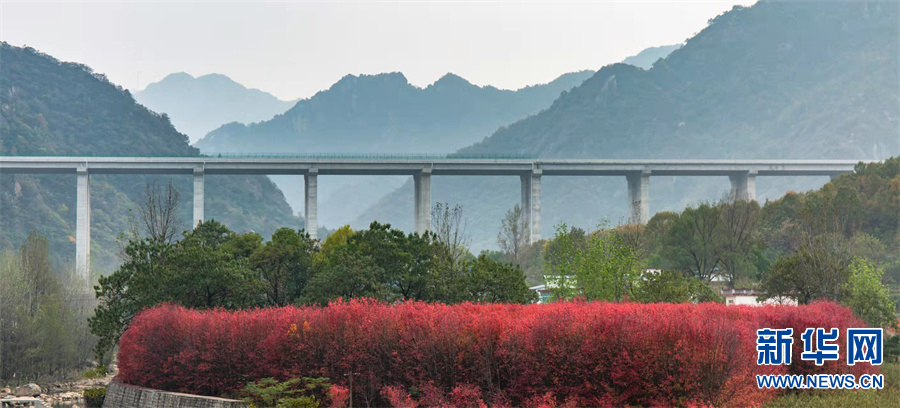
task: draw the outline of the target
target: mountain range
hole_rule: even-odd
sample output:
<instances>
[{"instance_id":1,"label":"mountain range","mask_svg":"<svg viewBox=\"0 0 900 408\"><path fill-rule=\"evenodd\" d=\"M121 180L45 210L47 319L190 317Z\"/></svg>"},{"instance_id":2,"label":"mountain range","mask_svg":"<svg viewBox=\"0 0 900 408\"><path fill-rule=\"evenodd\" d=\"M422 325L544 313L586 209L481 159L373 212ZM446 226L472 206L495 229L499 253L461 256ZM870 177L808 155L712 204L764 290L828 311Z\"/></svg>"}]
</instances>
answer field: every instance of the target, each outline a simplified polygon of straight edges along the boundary
<instances>
[{"instance_id":1,"label":"mountain range","mask_svg":"<svg viewBox=\"0 0 900 408\"><path fill-rule=\"evenodd\" d=\"M270 94L260 90L248 88L221 74L210 74L197 77L182 72L170 74L159 81L149 84L144 90L132 92L136 101L154 111L166 113L178 131L187 134L191 142L195 142L211 131L226 123L235 122L251 123L269 119L293 106L297 101L283 101Z\"/></svg>"},{"instance_id":2,"label":"mountain range","mask_svg":"<svg viewBox=\"0 0 900 408\"><path fill-rule=\"evenodd\" d=\"M607 65L574 89L564 93L546 110L503 127L484 140L458 151L464 154L518 153L541 158L820 159L880 160L900 153L900 63L900 15L897 2L759 2L750 7L737 7L710 21L707 27L648 70L624 64ZM543 236L549 236L558 223L590 228L606 221L614 223L627 218L626 180L606 177L569 177L543 180ZM475 247L491 247L504 212L519 202L519 179L448 177L432 179L433 200L463 205ZM698 201L721 199L730 190L727 177L655 177L651 179L650 211L679 210ZM360 216L356 223L374 219L410 229L412 201L402 199L413 195L410 181ZM757 181L758 199L777 198L789 190L802 190L820 187L828 178L794 178L763 177Z\"/></svg>"},{"instance_id":3,"label":"mountain range","mask_svg":"<svg viewBox=\"0 0 900 408\"><path fill-rule=\"evenodd\" d=\"M131 156L196 156L200 152L188 144L188 137L174 128L167 115L156 113L137 103L128 91L109 82L106 77L81 64L61 61L31 48L14 47L4 42L0 44L0 155ZM75 194L75 175L44 175L0 174L0 248L17 248L32 230L48 237L55 260L59 266L73 265L74 254ZM140 205L148 183L171 181L180 193L180 217L185 228L191 224L191 176L170 177L95 174L91 176L92 256L95 271L109 271L119 265L117 238L127 230ZM206 181L206 217L218 219L238 231L256 231L268 237L277 227L302 225L292 212L278 188L265 176L207 176Z\"/></svg>"},{"instance_id":4,"label":"mountain range","mask_svg":"<svg viewBox=\"0 0 900 408\"><path fill-rule=\"evenodd\" d=\"M562 75L550 83L531 86L514 91L474 85L454 74L447 74L423 89L410 84L402 73L370 75L347 75L328 89L297 103L293 108L267 121L251 124L229 123L213 131L195 144L205 154L232 153L391 153L448 153L481 140L500 126L535 113L548 106L560 93L577 85L593 74L591 70ZM332 227L345 224L355 218L372 203L404 183L404 177L374 177L330 176L320 180L319 224ZM284 192L295 211L300 211L303 201L301 177L273 176L274 180Z\"/></svg>"},{"instance_id":5,"label":"mountain range","mask_svg":"<svg viewBox=\"0 0 900 408\"><path fill-rule=\"evenodd\" d=\"M173 74L135 94L136 99L155 110L169 114L177 128L184 129L194 141L194 129L206 129L216 122L223 125L195 144L206 154L287 152L304 153L401 153L406 152L448 153L478 141L503 125L533 114L546 107L562 92L579 84L594 72L584 71L563 75L550 83L531 86L516 91L476 86L455 74L448 74L423 89L411 85L401 73L373 75L348 75L327 90L299 103L292 109L275 112L282 102L258 90L250 90L219 74L193 78L183 73ZM322 225L339 225L355 218L372 203L404 183L404 178L339 177L322 183ZM681 45L648 48L622 62L648 69L655 62ZM302 184L296 177L274 176L274 180L284 192L295 211L302 210ZM268 119L283 112L270 120L254 124L256 120Z\"/></svg>"},{"instance_id":6,"label":"mountain range","mask_svg":"<svg viewBox=\"0 0 900 408\"><path fill-rule=\"evenodd\" d=\"M544 158L838 159L877 160L900 154L900 54L900 4L889 2L759 2L749 7L736 7L712 20L707 27L676 49L658 59L650 52L636 55L628 64L612 64L599 70L566 74L550 83L512 91L474 85L450 73L425 88L413 87L402 74L348 75L333 86L260 123L229 123L213 130L191 147L166 114L157 114L135 102L129 93L82 65L57 61L32 49L3 45L0 75L0 154L69 154L188 155L224 153L450 153L494 155L515 154ZM15 245L30 228L45 232L56 246L70 245L74 212L74 180L52 176L1 175L0 184L1 219L0 246ZM225 221L232 229L270 232L274 227L302 222L290 214L300 209L302 180L298 177L275 179L295 208L291 209L281 192L265 177L207 177L207 215ZM360 178L320 177L319 224L333 227L350 222L355 228L377 220L408 230L412 229L412 185L408 178ZM600 223L624 221L627 209L625 179L606 177L543 178L543 235L548 237L559 223L591 228ZM432 182L433 201L462 205L474 250L493 247L503 213L520 201L518 177L435 177ZM123 230L129 208L135 208L147 177L98 176L92 185L95 237L94 252L114 260L115 235ZM652 177L650 211L679 210L698 201L719 199L729 190L728 178ZM828 178L760 177L757 186L759 199L780 197L785 191L820 187ZM189 180L177 180L180 189L190 192ZM225 121L242 121L231 113Z\"/></svg>"}]
</instances>

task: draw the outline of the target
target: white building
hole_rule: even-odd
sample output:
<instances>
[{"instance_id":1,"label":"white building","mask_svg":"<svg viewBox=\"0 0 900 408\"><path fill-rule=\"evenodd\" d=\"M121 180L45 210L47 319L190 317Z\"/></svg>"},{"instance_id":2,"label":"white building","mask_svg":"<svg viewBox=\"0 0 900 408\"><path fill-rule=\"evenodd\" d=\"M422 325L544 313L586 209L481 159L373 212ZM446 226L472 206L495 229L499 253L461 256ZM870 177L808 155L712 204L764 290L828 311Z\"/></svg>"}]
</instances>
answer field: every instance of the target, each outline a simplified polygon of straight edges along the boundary
<instances>
[{"instance_id":1,"label":"white building","mask_svg":"<svg viewBox=\"0 0 900 408\"><path fill-rule=\"evenodd\" d=\"M765 295L765 292L754 289L722 289L721 294L725 299L725 305L749 305L753 306L768 305L775 305L779 304L784 305L797 305L797 300L790 297L782 297L778 296L769 298L762 302L757 301L759 296Z\"/></svg>"},{"instance_id":2,"label":"white building","mask_svg":"<svg viewBox=\"0 0 900 408\"><path fill-rule=\"evenodd\" d=\"M535 291L539 296L538 303L548 303L553 297L553 293L554 289L561 287L562 283L560 277L555 275L544 275L545 284L533 286L528 289ZM565 280L565 285L571 289L575 289L575 278L571 276L567 276Z\"/></svg>"}]
</instances>

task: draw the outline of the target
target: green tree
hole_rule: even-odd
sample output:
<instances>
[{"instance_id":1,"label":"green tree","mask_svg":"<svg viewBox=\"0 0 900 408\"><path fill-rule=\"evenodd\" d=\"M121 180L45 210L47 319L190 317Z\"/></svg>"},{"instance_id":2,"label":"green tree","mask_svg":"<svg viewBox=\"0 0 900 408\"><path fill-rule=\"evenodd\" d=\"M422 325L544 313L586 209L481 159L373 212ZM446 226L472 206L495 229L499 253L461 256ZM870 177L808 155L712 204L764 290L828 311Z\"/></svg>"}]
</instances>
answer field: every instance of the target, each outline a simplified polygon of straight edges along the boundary
<instances>
[{"instance_id":1,"label":"green tree","mask_svg":"<svg viewBox=\"0 0 900 408\"><path fill-rule=\"evenodd\" d=\"M498 233L497 240L501 250L508 257L508 261L517 265L521 265L521 257L530 240L529 222L526 218L526 212L517 204L511 209L507 211L501 223L500 229Z\"/></svg>"},{"instance_id":2,"label":"green tree","mask_svg":"<svg viewBox=\"0 0 900 408\"><path fill-rule=\"evenodd\" d=\"M389 301L395 300L396 296L381 278L385 273L376 263L373 257L356 251L348 245L343 245L335 249L331 256L325 262L322 270L315 274L306 287L304 300L309 303L325 305L330 301L339 298L369 297Z\"/></svg>"},{"instance_id":3,"label":"green tree","mask_svg":"<svg viewBox=\"0 0 900 408\"><path fill-rule=\"evenodd\" d=\"M313 257L313 265L316 270L320 270L325 263L327 259L331 257L337 248L347 244L350 238L355 233L348 224L339 228L329 235L322 244L320 249Z\"/></svg>"},{"instance_id":4,"label":"green tree","mask_svg":"<svg viewBox=\"0 0 900 408\"><path fill-rule=\"evenodd\" d=\"M483 253L470 262L466 276L466 300L478 302L501 303L530 303L537 300L537 294L526 286L524 274L519 267L508 263L501 263L491 259L486 253Z\"/></svg>"},{"instance_id":5,"label":"green tree","mask_svg":"<svg viewBox=\"0 0 900 408\"><path fill-rule=\"evenodd\" d=\"M172 251L172 244L150 239L140 239L128 243L124 250L126 257L118 270L109 276L101 277L94 289L99 303L89 321L91 332L100 338L94 350L98 361L105 361L108 354L116 345L131 319L141 310L172 299L165 289L168 276L166 261Z\"/></svg>"},{"instance_id":6,"label":"green tree","mask_svg":"<svg viewBox=\"0 0 900 408\"><path fill-rule=\"evenodd\" d=\"M271 305L281 306L295 302L300 299L306 286L313 275L313 257L316 252L315 241L303 230L296 231L289 228L280 228L273 235L271 239L251 254L249 258L251 267L258 272L265 288L266 302Z\"/></svg>"},{"instance_id":7,"label":"green tree","mask_svg":"<svg viewBox=\"0 0 900 408\"><path fill-rule=\"evenodd\" d=\"M848 267L852 254L849 240L839 234L823 234L807 237L800 246L790 253L777 259L764 279L763 286L769 296L792 296L797 298L800 303L805 304L817 299L841 300L849 274Z\"/></svg>"},{"instance_id":8,"label":"green tree","mask_svg":"<svg viewBox=\"0 0 900 408\"><path fill-rule=\"evenodd\" d=\"M881 268L867 260L855 258L850 265L850 275L845 289L847 294L844 303L852 309L854 313L872 327L897 327L897 318L894 313L896 307L891 300L888 291L884 286L881 281L884 272Z\"/></svg>"},{"instance_id":9,"label":"green tree","mask_svg":"<svg viewBox=\"0 0 900 408\"><path fill-rule=\"evenodd\" d=\"M719 205L720 218L717 250L721 265L724 269L724 274L728 280L729 285L733 288L739 280L745 280L755 275L756 269L753 255L761 244L760 233L757 227L760 211L758 203L754 201L735 200L724 202Z\"/></svg>"},{"instance_id":10,"label":"green tree","mask_svg":"<svg viewBox=\"0 0 900 408\"><path fill-rule=\"evenodd\" d=\"M557 233L548 245L548 250L545 256L546 267L549 275L553 276L554 295L563 298L570 298L578 295L590 300L599 299L622 301L628 296L634 283L639 277L640 264L634 254L634 250L623 242L616 234L603 229L582 237L576 229L571 230L564 224L557 227Z\"/></svg>"},{"instance_id":11,"label":"green tree","mask_svg":"<svg viewBox=\"0 0 900 408\"><path fill-rule=\"evenodd\" d=\"M679 271L661 271L657 273L648 271L643 274L641 281L636 284L633 293L634 300L645 303L653 303L662 302L669 303L706 302L710 301L719 302L723 301L721 296L715 294L706 282L693 277L686 277Z\"/></svg>"},{"instance_id":12,"label":"green tree","mask_svg":"<svg viewBox=\"0 0 900 408\"><path fill-rule=\"evenodd\" d=\"M406 234L400 230L391 228L389 224L381 224L377 222L372 222L369 229L356 232L348 241L348 246L354 251L371 257L380 272L379 281L388 287L393 296L399 299L423 299L426 291L429 274L434 262L434 247L431 233L421 236L417 234Z\"/></svg>"},{"instance_id":13,"label":"green tree","mask_svg":"<svg viewBox=\"0 0 900 408\"><path fill-rule=\"evenodd\" d=\"M260 247L262 239L258 234L236 234L220 223L211 220L199 223L193 231L183 233L183 240L172 243L149 238L129 242L125 249L126 258L120 268L112 274L100 279L95 291L99 303L89 321L92 332L101 339L94 350L101 361L115 345L134 315L144 308L163 302L172 302L194 308L207 308L222 307L236 309L264 304L265 292L261 281L250 265L248 257Z\"/></svg>"},{"instance_id":14,"label":"green tree","mask_svg":"<svg viewBox=\"0 0 900 408\"><path fill-rule=\"evenodd\" d=\"M178 241L168 259L166 293L176 302L187 307L203 309L217 307L236 309L256 305L262 302L262 283L251 268L247 257L261 244L262 237L254 233L236 234L220 223L210 220L199 224L194 230L186 234L182 240Z\"/></svg>"},{"instance_id":15,"label":"green tree","mask_svg":"<svg viewBox=\"0 0 900 408\"><path fill-rule=\"evenodd\" d=\"M83 367L89 358L94 339L89 336L84 318L79 307L85 300L83 291L87 289L82 282L55 271L50 256L48 239L32 231L18 251L6 250L0 252L0 379L15 383L33 381L40 379L56 379L65 375L67 371Z\"/></svg>"},{"instance_id":16,"label":"green tree","mask_svg":"<svg viewBox=\"0 0 900 408\"><path fill-rule=\"evenodd\" d=\"M672 220L664 241L663 258L669 261L662 266L666 269L672 269L684 271L701 280L710 281L715 274L721 262L721 245L720 210L718 206L705 203L695 208L686 208L676 219Z\"/></svg>"}]
</instances>

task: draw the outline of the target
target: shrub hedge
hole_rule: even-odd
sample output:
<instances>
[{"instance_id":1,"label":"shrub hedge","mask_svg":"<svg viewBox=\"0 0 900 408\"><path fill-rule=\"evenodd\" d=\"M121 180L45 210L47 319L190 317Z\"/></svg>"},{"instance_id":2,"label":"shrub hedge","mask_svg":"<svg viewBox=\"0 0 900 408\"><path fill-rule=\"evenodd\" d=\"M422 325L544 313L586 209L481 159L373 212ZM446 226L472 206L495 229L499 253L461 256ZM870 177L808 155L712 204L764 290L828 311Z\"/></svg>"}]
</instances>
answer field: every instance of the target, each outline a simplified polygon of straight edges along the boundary
<instances>
[{"instance_id":1,"label":"shrub hedge","mask_svg":"<svg viewBox=\"0 0 900 408\"><path fill-rule=\"evenodd\" d=\"M583 406L758 405L775 396L778 391L757 389L754 374L875 373L878 367L858 363L850 368L844 361L845 328L866 326L845 307L829 302L798 306L745 307L716 304L652 304L585 302L565 302L525 305L493 304L442 305L417 302L386 304L370 300L354 300L321 307L288 307L233 311L219 310L197 311L164 304L138 314L120 340L119 376L127 383L165 390L213 395L232 395L249 382L269 377L283 380L304 377L327 377L341 391L351 387L354 405L433 406ZM793 363L789 366L756 366L756 328L794 328ZM801 334L808 327L840 328L841 359L821 366L799 359L802 348ZM331 404L344 404L350 395L343 395Z\"/></svg>"}]
</instances>

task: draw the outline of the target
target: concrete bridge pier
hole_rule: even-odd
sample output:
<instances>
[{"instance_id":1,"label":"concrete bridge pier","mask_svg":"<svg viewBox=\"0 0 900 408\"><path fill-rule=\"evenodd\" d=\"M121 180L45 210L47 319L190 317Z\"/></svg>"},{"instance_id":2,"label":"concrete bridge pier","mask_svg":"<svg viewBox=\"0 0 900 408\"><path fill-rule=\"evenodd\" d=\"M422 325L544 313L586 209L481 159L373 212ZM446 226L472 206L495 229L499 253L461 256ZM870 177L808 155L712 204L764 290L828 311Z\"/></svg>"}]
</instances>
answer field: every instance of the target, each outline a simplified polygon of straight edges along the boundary
<instances>
[{"instance_id":1,"label":"concrete bridge pier","mask_svg":"<svg viewBox=\"0 0 900 408\"><path fill-rule=\"evenodd\" d=\"M193 225L194 229L200 222L204 221L205 195L204 189L205 187L205 181L204 170L201 168L195 168L193 174Z\"/></svg>"},{"instance_id":2,"label":"concrete bridge pier","mask_svg":"<svg viewBox=\"0 0 900 408\"><path fill-rule=\"evenodd\" d=\"M520 176L521 188L521 202L520 206L522 219L525 220L524 225L528 228L526 240L530 243L531 241L531 209L532 205L531 201L532 195L532 178L531 174L524 174Z\"/></svg>"},{"instance_id":3,"label":"concrete bridge pier","mask_svg":"<svg viewBox=\"0 0 900 408\"><path fill-rule=\"evenodd\" d=\"M305 185L305 229L312 239L317 239L317 231L318 227L317 222L317 181L318 169L314 168L310 168L308 172L304 175Z\"/></svg>"},{"instance_id":4,"label":"concrete bridge pier","mask_svg":"<svg viewBox=\"0 0 900 408\"><path fill-rule=\"evenodd\" d=\"M87 167L79 167L76 171L77 182L76 199L76 274L89 282L90 276L90 223L91 219L90 208L90 194L89 181L90 177L88 172Z\"/></svg>"},{"instance_id":5,"label":"concrete bridge pier","mask_svg":"<svg viewBox=\"0 0 900 408\"><path fill-rule=\"evenodd\" d=\"M431 168L425 168L414 176L414 184L415 192L414 196L415 208L415 232L419 234L423 234L427 231L431 230Z\"/></svg>"},{"instance_id":6,"label":"concrete bridge pier","mask_svg":"<svg viewBox=\"0 0 900 408\"><path fill-rule=\"evenodd\" d=\"M521 205L522 217L526 220L527 230L527 235L526 239L528 243L533 243L541 240L541 181L542 169L534 169L528 174L520 175L521 187Z\"/></svg>"},{"instance_id":7,"label":"concrete bridge pier","mask_svg":"<svg viewBox=\"0 0 900 408\"><path fill-rule=\"evenodd\" d=\"M636 172L626 175L626 179L628 184L628 196L630 208L630 222L635 223L646 224L649 220L650 216L649 205L649 181L651 172L648 168L640 172Z\"/></svg>"},{"instance_id":8,"label":"concrete bridge pier","mask_svg":"<svg viewBox=\"0 0 900 408\"><path fill-rule=\"evenodd\" d=\"M730 175L729 178L731 182L731 196L734 200L751 201L756 201L756 184L757 170L751 170L744 172Z\"/></svg>"}]
</instances>

